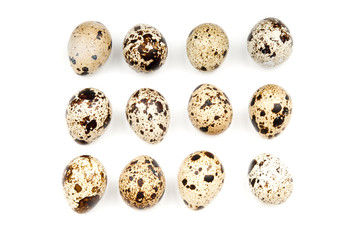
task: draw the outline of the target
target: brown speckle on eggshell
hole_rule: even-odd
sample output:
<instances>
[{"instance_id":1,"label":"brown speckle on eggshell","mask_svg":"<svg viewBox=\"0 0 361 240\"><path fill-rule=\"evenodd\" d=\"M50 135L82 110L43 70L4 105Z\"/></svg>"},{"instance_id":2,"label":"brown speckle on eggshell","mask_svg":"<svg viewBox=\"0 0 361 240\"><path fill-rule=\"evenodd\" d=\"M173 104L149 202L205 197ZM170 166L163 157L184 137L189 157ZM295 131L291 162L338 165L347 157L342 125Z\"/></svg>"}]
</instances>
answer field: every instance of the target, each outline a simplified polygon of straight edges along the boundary
<instances>
[{"instance_id":1,"label":"brown speckle on eggshell","mask_svg":"<svg viewBox=\"0 0 361 240\"><path fill-rule=\"evenodd\" d=\"M69 59L71 66L76 74L81 75L87 75L95 72L99 68L104 65L108 58L111 52L112 46L112 39L110 34L107 28L102 24L98 22L92 21L88 21L90 22L85 22L76 27L72 33L68 43L68 51Z\"/></svg>"},{"instance_id":2,"label":"brown speckle on eggshell","mask_svg":"<svg viewBox=\"0 0 361 240\"><path fill-rule=\"evenodd\" d=\"M196 210L201 209L208 205L218 194L223 186L225 175L224 169L219 159L213 154L207 151L198 151L188 156L182 163L179 169L178 176L178 185L179 191L184 203L190 208Z\"/></svg>"},{"instance_id":3,"label":"brown speckle on eggshell","mask_svg":"<svg viewBox=\"0 0 361 240\"><path fill-rule=\"evenodd\" d=\"M66 167L63 176L63 181L62 179L64 194L68 203L73 210L78 213L85 213L92 209L99 201L102 197L105 191L107 184L107 175L103 165L102 165L100 161L93 157L88 155L84 155L76 158L71 161Z\"/></svg>"},{"instance_id":4,"label":"brown speckle on eggshell","mask_svg":"<svg viewBox=\"0 0 361 240\"><path fill-rule=\"evenodd\" d=\"M82 144L87 144L92 142L102 135L104 131L110 123L112 115L112 111L110 103L107 97L100 90L93 88L85 88L74 95L69 102L66 111L66 120L67 124L70 134L77 143Z\"/></svg>"},{"instance_id":5,"label":"brown speckle on eggshell","mask_svg":"<svg viewBox=\"0 0 361 240\"><path fill-rule=\"evenodd\" d=\"M195 89L192 94L189 101L188 106L188 115L194 127L198 129L207 134L211 134L212 135L221 133L227 129L230 125L232 121L233 115L233 110L229 100L225 93L221 90L215 86L210 84L202 84Z\"/></svg>"},{"instance_id":6,"label":"brown speckle on eggshell","mask_svg":"<svg viewBox=\"0 0 361 240\"><path fill-rule=\"evenodd\" d=\"M157 204L161 199L164 193L166 185L165 180L164 174L158 163L152 158L144 155L145 156L140 156L134 159L125 167L120 176L119 181L119 190L122 197L125 202L130 206L140 209L151 207Z\"/></svg>"}]
</instances>

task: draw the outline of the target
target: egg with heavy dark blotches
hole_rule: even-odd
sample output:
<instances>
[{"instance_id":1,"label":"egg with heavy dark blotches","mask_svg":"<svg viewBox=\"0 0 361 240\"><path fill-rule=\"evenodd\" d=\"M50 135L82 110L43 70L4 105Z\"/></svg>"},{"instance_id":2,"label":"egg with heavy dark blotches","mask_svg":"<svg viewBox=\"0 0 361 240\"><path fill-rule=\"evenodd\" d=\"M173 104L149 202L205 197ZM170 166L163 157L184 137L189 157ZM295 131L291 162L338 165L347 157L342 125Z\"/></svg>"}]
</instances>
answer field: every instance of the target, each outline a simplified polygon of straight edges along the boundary
<instances>
[{"instance_id":1,"label":"egg with heavy dark blotches","mask_svg":"<svg viewBox=\"0 0 361 240\"><path fill-rule=\"evenodd\" d=\"M93 73L101 67L107 60L110 55L112 47L112 39L110 34L107 28L102 24L98 22L93 21L89 21L83 23L76 27L72 33L68 43L68 53L70 64L76 74L81 75L87 75Z\"/></svg>"},{"instance_id":2,"label":"egg with heavy dark blotches","mask_svg":"<svg viewBox=\"0 0 361 240\"><path fill-rule=\"evenodd\" d=\"M186 50L187 48L187 55L190 62L195 68L201 71L212 71L218 68L224 61L228 51L229 47L229 43L227 35L221 27L215 24L209 23L204 23L194 28L188 36Z\"/></svg>"},{"instance_id":3,"label":"egg with heavy dark blotches","mask_svg":"<svg viewBox=\"0 0 361 240\"><path fill-rule=\"evenodd\" d=\"M273 67L278 65L282 63L287 60L290 56L292 52L293 46L293 40L289 30L283 22L278 19L274 18L266 18L257 23L253 28L250 33L247 40L247 45L248 51L253 60L263 66L268 67Z\"/></svg>"},{"instance_id":4,"label":"egg with heavy dark blotches","mask_svg":"<svg viewBox=\"0 0 361 240\"><path fill-rule=\"evenodd\" d=\"M87 155L82 155L72 160L66 167L64 172L62 181L63 185L63 190L67 201L70 206L75 212L80 213L85 213L92 209L101 199L105 191L107 184L107 175L104 167L99 160L91 156Z\"/></svg>"},{"instance_id":5,"label":"egg with heavy dark blotches","mask_svg":"<svg viewBox=\"0 0 361 240\"><path fill-rule=\"evenodd\" d=\"M129 99L126 108L126 117L129 124L131 128L140 138L149 143L154 144L161 142L164 138L168 130L169 126L170 118L170 114L168 104L165 98L158 92L152 89L148 88L142 88L133 93Z\"/></svg>"},{"instance_id":6,"label":"egg with heavy dark blotches","mask_svg":"<svg viewBox=\"0 0 361 240\"><path fill-rule=\"evenodd\" d=\"M150 72L154 71L158 69L164 64L167 57L168 52L168 48L165 39L161 33L155 28L149 25L145 24L138 24L129 30L123 42L123 53L125 60L129 65L130 67L138 72Z\"/></svg>"},{"instance_id":7,"label":"egg with heavy dark blotches","mask_svg":"<svg viewBox=\"0 0 361 240\"><path fill-rule=\"evenodd\" d=\"M166 184L164 174L162 170L156 161L152 158L148 156L143 155L135 158L125 167L120 176L119 181L119 190L122 197L125 202L130 206L140 209L151 207L155 205L160 201L163 196L165 190Z\"/></svg>"},{"instance_id":8,"label":"egg with heavy dark blotches","mask_svg":"<svg viewBox=\"0 0 361 240\"><path fill-rule=\"evenodd\" d=\"M66 112L66 121L70 134L77 143L82 144L87 144L92 142L102 135L105 130L109 124L111 120L112 114L112 109L110 103L108 99L103 92L97 89L93 88L85 88L74 95L70 100L67 107Z\"/></svg>"},{"instance_id":9,"label":"egg with heavy dark blotches","mask_svg":"<svg viewBox=\"0 0 361 240\"><path fill-rule=\"evenodd\" d=\"M192 94L189 100L188 107L188 115L194 127L198 129L207 134L213 135L221 133L225 131L230 125L232 121L233 115L233 110L230 102L228 97L222 90L215 86L210 84L202 84L195 89Z\"/></svg>"},{"instance_id":10,"label":"egg with heavy dark blotches","mask_svg":"<svg viewBox=\"0 0 361 240\"><path fill-rule=\"evenodd\" d=\"M252 123L257 132L262 136L269 139L277 136L285 129L289 122L292 114L292 101L290 96L284 89L277 85L270 84L264 86L260 88L254 93L249 106L249 115Z\"/></svg>"},{"instance_id":11,"label":"egg with heavy dark blotches","mask_svg":"<svg viewBox=\"0 0 361 240\"><path fill-rule=\"evenodd\" d=\"M178 185L179 191L184 203L190 208L196 210L201 209L208 205L215 198L222 188L224 182L225 174L223 166L219 159L213 154L207 151L199 151L189 155L182 163L179 169L178 176Z\"/></svg>"},{"instance_id":12,"label":"egg with heavy dark blotches","mask_svg":"<svg viewBox=\"0 0 361 240\"><path fill-rule=\"evenodd\" d=\"M280 159L270 154L265 153L260 155L253 159L249 167L248 176L249 181L249 185L253 193L257 198L266 203L273 204L279 204L285 202L290 196L293 190L293 179L287 168L280 160Z\"/></svg>"}]
</instances>

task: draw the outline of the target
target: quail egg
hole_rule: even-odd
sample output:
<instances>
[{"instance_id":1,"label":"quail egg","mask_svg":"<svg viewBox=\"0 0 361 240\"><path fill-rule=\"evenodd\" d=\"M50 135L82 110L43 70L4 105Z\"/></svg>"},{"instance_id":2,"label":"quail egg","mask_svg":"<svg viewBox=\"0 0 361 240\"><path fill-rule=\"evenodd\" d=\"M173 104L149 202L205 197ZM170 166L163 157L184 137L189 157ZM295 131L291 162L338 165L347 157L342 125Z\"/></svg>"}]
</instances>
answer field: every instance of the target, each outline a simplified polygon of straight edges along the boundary
<instances>
[{"instance_id":1,"label":"quail egg","mask_svg":"<svg viewBox=\"0 0 361 240\"><path fill-rule=\"evenodd\" d=\"M199 151L190 155L184 160L179 169L178 176L178 186L180 194L185 204L190 208L196 210L201 209L208 205L217 195L220 191L223 185L225 176L224 170L221 162L215 155L207 151Z\"/></svg>"},{"instance_id":2,"label":"quail egg","mask_svg":"<svg viewBox=\"0 0 361 240\"><path fill-rule=\"evenodd\" d=\"M221 133L227 129L230 125L232 121L233 113L232 107L228 98L224 92L215 86L210 84L202 84L195 89L192 94L189 100L188 107L188 115L194 127L201 130L202 132L213 135Z\"/></svg>"},{"instance_id":3,"label":"quail egg","mask_svg":"<svg viewBox=\"0 0 361 240\"><path fill-rule=\"evenodd\" d=\"M90 74L94 72L104 64L107 60L111 52L112 46L112 39L110 34L107 28L102 24L98 22L92 21L88 21L90 22L85 22L76 27L72 33L68 43L68 51L69 59L71 66L76 74L81 75L85 75Z\"/></svg>"},{"instance_id":4,"label":"quail egg","mask_svg":"<svg viewBox=\"0 0 361 240\"><path fill-rule=\"evenodd\" d=\"M166 184L164 174L162 170L156 161L152 158L148 156L139 156L131 161L124 169L121 174L119 180L119 190L122 197L125 202L130 206L141 209L154 206L159 202L162 197L164 193Z\"/></svg>"},{"instance_id":5,"label":"quail egg","mask_svg":"<svg viewBox=\"0 0 361 240\"><path fill-rule=\"evenodd\" d=\"M229 43L227 35L221 27L215 24L210 23L206 23L198 26L193 29L189 35L187 41L187 52L188 58L192 65L197 69L203 71L212 71L218 68L223 62L227 54L229 47Z\"/></svg>"},{"instance_id":6,"label":"quail egg","mask_svg":"<svg viewBox=\"0 0 361 240\"><path fill-rule=\"evenodd\" d=\"M158 92L152 89L146 88L142 88L133 93L130 98L126 107L126 116L128 121L131 128L140 138L149 143L154 144L158 143L163 140L166 134L169 127L170 117L169 109L168 104L164 97Z\"/></svg>"},{"instance_id":7,"label":"quail egg","mask_svg":"<svg viewBox=\"0 0 361 240\"><path fill-rule=\"evenodd\" d=\"M278 65L282 63L288 59L292 53L293 41L289 30L284 23L282 23L279 19L273 18L266 18L257 23L253 28L250 33L247 40L247 45L248 51L250 55L254 60L256 62L266 67L273 67Z\"/></svg>"},{"instance_id":8,"label":"quail egg","mask_svg":"<svg viewBox=\"0 0 361 240\"><path fill-rule=\"evenodd\" d=\"M292 103L290 95L281 87L273 84L269 84L264 86L260 88L254 93L250 103L249 109L249 113L251 121L255 129L264 137L269 139L277 136L285 129L289 122L292 114Z\"/></svg>"},{"instance_id":9,"label":"quail egg","mask_svg":"<svg viewBox=\"0 0 361 240\"><path fill-rule=\"evenodd\" d=\"M168 48L165 39L161 33L155 28L149 25L145 24L139 24L130 29L125 38L123 44L123 53L125 60L129 65L132 68L138 72L151 72L156 70L160 68L164 63L167 57L168 52Z\"/></svg>"},{"instance_id":10,"label":"quail egg","mask_svg":"<svg viewBox=\"0 0 361 240\"><path fill-rule=\"evenodd\" d=\"M104 194L107 184L107 175L103 165L102 165L100 161L93 157L88 155L84 155L76 158L71 161L66 167L63 176L63 181L62 179L64 193L67 201L70 206L75 212L80 213L85 213L92 209L100 200Z\"/></svg>"},{"instance_id":11,"label":"quail egg","mask_svg":"<svg viewBox=\"0 0 361 240\"><path fill-rule=\"evenodd\" d=\"M288 199L291 194L293 190L293 181L292 177L288 171L286 166L280 161L280 159L270 154L263 153L259 155L251 162L248 173L249 185L253 193L257 198L266 203L273 204L279 204L284 202Z\"/></svg>"},{"instance_id":12,"label":"quail egg","mask_svg":"<svg viewBox=\"0 0 361 240\"><path fill-rule=\"evenodd\" d=\"M67 124L70 134L77 143L82 144L87 144L92 142L102 135L104 131L110 123L112 114L112 110L108 98L100 90L93 88L85 88L74 95L69 102L66 111L66 120Z\"/></svg>"}]
</instances>

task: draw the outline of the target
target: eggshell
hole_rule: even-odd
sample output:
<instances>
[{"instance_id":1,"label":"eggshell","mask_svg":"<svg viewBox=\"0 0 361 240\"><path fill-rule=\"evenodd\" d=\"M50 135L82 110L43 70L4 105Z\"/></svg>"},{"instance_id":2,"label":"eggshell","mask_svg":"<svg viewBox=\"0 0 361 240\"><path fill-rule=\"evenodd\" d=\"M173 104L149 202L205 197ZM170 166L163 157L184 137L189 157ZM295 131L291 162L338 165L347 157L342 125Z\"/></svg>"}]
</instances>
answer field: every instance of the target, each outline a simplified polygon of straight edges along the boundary
<instances>
[{"instance_id":1,"label":"eggshell","mask_svg":"<svg viewBox=\"0 0 361 240\"><path fill-rule=\"evenodd\" d=\"M121 174L119 180L119 190L122 197L125 202L130 206L141 209L151 207L157 204L161 199L164 193L166 185L165 180L164 174L162 170L156 161L152 158L148 156L139 156L131 161L124 169Z\"/></svg>"},{"instance_id":2,"label":"eggshell","mask_svg":"<svg viewBox=\"0 0 361 240\"><path fill-rule=\"evenodd\" d=\"M67 124L70 134L77 143L82 144L87 144L92 142L102 135L104 131L110 123L112 115L112 110L108 98L100 90L93 88L85 88L74 95L69 102L66 111L66 120Z\"/></svg>"},{"instance_id":3,"label":"eggshell","mask_svg":"<svg viewBox=\"0 0 361 240\"><path fill-rule=\"evenodd\" d=\"M221 162L215 155L207 151L199 151L190 155L184 160L179 169L178 176L178 186L180 194L185 204L190 208L196 210L201 209L208 205L217 195L220 191L223 185L225 176L224 170Z\"/></svg>"},{"instance_id":4,"label":"eggshell","mask_svg":"<svg viewBox=\"0 0 361 240\"><path fill-rule=\"evenodd\" d=\"M254 93L249 106L249 115L252 123L257 132L262 136L269 139L277 136L285 129L289 122L292 114L292 101L290 96L284 89L277 85L270 84L264 86L260 88Z\"/></svg>"},{"instance_id":5,"label":"eggshell","mask_svg":"<svg viewBox=\"0 0 361 240\"><path fill-rule=\"evenodd\" d=\"M228 52L229 47L229 43L227 35L221 27L215 24L209 23L204 23L194 28L189 35L187 41L187 55L189 60L194 67L199 70L204 71L212 71L218 68L223 62Z\"/></svg>"},{"instance_id":6,"label":"eggshell","mask_svg":"<svg viewBox=\"0 0 361 240\"><path fill-rule=\"evenodd\" d=\"M263 66L268 67L273 67L278 65L282 63L287 60L290 56L292 52L293 46L293 40L289 30L283 22L278 19L274 18L267 18L262 20L254 26L249 35L247 41L247 45L248 51L253 60Z\"/></svg>"},{"instance_id":7,"label":"eggshell","mask_svg":"<svg viewBox=\"0 0 361 240\"><path fill-rule=\"evenodd\" d=\"M211 134L212 135L221 133L227 129L230 125L232 121L233 115L233 110L229 100L225 93L221 90L215 86L210 84L202 84L195 89L192 94L189 100L188 107L188 115L194 127L198 129L207 134Z\"/></svg>"},{"instance_id":8,"label":"eggshell","mask_svg":"<svg viewBox=\"0 0 361 240\"><path fill-rule=\"evenodd\" d=\"M102 165L100 161L93 157L88 155L84 155L76 158L71 161L66 167L64 172L62 181L63 185L64 194L68 203L73 210L78 213L85 213L92 209L101 199L105 191L107 184L107 175L103 165Z\"/></svg>"},{"instance_id":9,"label":"eggshell","mask_svg":"<svg viewBox=\"0 0 361 240\"><path fill-rule=\"evenodd\" d=\"M170 114L168 104L164 97L158 92L152 89L146 88L142 88L133 93L129 99L128 103L126 107L126 116L130 126L135 133L142 139L147 142L153 144L159 143L165 136L169 127L170 118Z\"/></svg>"},{"instance_id":10,"label":"eggshell","mask_svg":"<svg viewBox=\"0 0 361 240\"><path fill-rule=\"evenodd\" d=\"M102 24L98 22L93 21L89 21L83 23L76 27L72 33L68 43L68 52L70 64L76 74L81 75L85 75L93 73L99 69L107 60L110 55L112 47L112 39L110 34L107 28Z\"/></svg>"},{"instance_id":11,"label":"eggshell","mask_svg":"<svg viewBox=\"0 0 361 240\"><path fill-rule=\"evenodd\" d=\"M149 25L145 24L139 24L130 29L125 38L123 44L123 53L125 60L129 65L130 67L138 72L150 72L154 71L158 69L164 64L167 57L168 52L168 48L165 39L161 33L155 28Z\"/></svg>"},{"instance_id":12,"label":"eggshell","mask_svg":"<svg viewBox=\"0 0 361 240\"><path fill-rule=\"evenodd\" d=\"M273 204L279 204L284 202L288 199L291 194L293 190L293 179L291 175L288 171L286 166L280 161L280 159L270 154L263 153L256 157L251 163L248 174L249 185L253 193L257 198L266 203Z\"/></svg>"}]
</instances>

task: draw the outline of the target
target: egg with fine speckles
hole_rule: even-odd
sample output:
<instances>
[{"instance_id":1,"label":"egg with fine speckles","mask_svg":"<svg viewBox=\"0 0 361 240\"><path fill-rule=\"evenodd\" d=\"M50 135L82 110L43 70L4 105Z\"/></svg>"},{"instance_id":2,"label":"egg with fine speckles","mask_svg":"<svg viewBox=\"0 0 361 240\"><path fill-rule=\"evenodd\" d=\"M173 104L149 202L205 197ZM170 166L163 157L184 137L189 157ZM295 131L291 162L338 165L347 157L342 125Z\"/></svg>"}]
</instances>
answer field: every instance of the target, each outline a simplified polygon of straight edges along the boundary
<instances>
[{"instance_id":1,"label":"egg with fine speckles","mask_svg":"<svg viewBox=\"0 0 361 240\"><path fill-rule=\"evenodd\" d=\"M223 166L219 159L213 154L207 151L198 151L188 156L182 163L179 169L178 176L178 186L180 194L185 204L190 208L196 210L201 209L208 205L215 198L222 188L224 182L225 174Z\"/></svg>"},{"instance_id":2,"label":"egg with fine speckles","mask_svg":"<svg viewBox=\"0 0 361 240\"><path fill-rule=\"evenodd\" d=\"M266 203L271 204L279 204L285 202L290 196L293 190L293 179L287 168L280 160L280 159L270 154L263 153L256 157L250 164L248 173L249 185L253 193L257 198Z\"/></svg>"},{"instance_id":3,"label":"egg with fine speckles","mask_svg":"<svg viewBox=\"0 0 361 240\"><path fill-rule=\"evenodd\" d=\"M123 53L125 60L131 68L138 72L152 72L160 68L164 64L168 54L168 48L165 39L161 33L155 28L149 25L145 24L138 24L129 30L123 42Z\"/></svg>"},{"instance_id":4,"label":"egg with fine speckles","mask_svg":"<svg viewBox=\"0 0 361 240\"><path fill-rule=\"evenodd\" d=\"M292 101L290 96L284 89L277 85L272 84L268 84L260 88L254 93L249 106L249 115L252 123L256 131L262 136L270 139L277 136L285 129L289 122L292 114Z\"/></svg>"},{"instance_id":5,"label":"egg with fine speckles","mask_svg":"<svg viewBox=\"0 0 361 240\"><path fill-rule=\"evenodd\" d=\"M102 135L109 124L111 120L112 115L112 111L110 103L108 99L103 92L97 89L93 88L85 88L74 95L70 100L67 107L66 112L66 121L70 134L77 143L82 144L88 144L94 141Z\"/></svg>"},{"instance_id":6,"label":"egg with fine speckles","mask_svg":"<svg viewBox=\"0 0 361 240\"><path fill-rule=\"evenodd\" d=\"M135 158L125 167L120 176L119 181L119 190L121 195L123 199L129 206L134 207L140 209L151 207L155 205L160 201L163 196L165 190L166 184L164 174L162 170L156 161L152 158L148 156L143 155Z\"/></svg>"},{"instance_id":7,"label":"egg with fine speckles","mask_svg":"<svg viewBox=\"0 0 361 240\"><path fill-rule=\"evenodd\" d=\"M188 115L194 127L198 129L207 134L213 135L221 133L225 131L230 125L232 121L233 116L233 112L231 104L228 98L224 92L215 86L210 84L202 84L195 89L192 94L189 100L188 107Z\"/></svg>"},{"instance_id":8,"label":"egg with fine speckles","mask_svg":"<svg viewBox=\"0 0 361 240\"><path fill-rule=\"evenodd\" d=\"M161 142L164 138L168 130L169 126L170 118L170 114L168 104L165 98L158 92L152 89L148 88L142 88L133 93L129 99L126 108L126 117L129 124L132 130L143 140L149 143L154 144Z\"/></svg>"},{"instance_id":9,"label":"egg with fine speckles","mask_svg":"<svg viewBox=\"0 0 361 240\"><path fill-rule=\"evenodd\" d=\"M93 21L89 21L83 23L76 27L72 33L68 43L68 51L69 59L71 66L76 74L84 76L93 73L99 69L103 65L104 65L110 55L112 47L112 39L110 34L107 28L101 23Z\"/></svg>"},{"instance_id":10,"label":"egg with fine speckles","mask_svg":"<svg viewBox=\"0 0 361 240\"><path fill-rule=\"evenodd\" d=\"M227 35L221 27L215 24L209 23L204 23L194 28L189 35L187 41L187 55L190 62L195 68L201 71L212 71L218 68L224 61L228 51L229 47L229 43Z\"/></svg>"},{"instance_id":11,"label":"egg with fine speckles","mask_svg":"<svg viewBox=\"0 0 361 240\"><path fill-rule=\"evenodd\" d=\"M101 199L105 191L107 184L107 175L104 167L99 160L91 156L87 155L82 155L72 160L66 167L64 172L62 181L63 185L64 194L68 203L73 210L78 213L85 213L92 209Z\"/></svg>"},{"instance_id":12,"label":"egg with fine speckles","mask_svg":"<svg viewBox=\"0 0 361 240\"><path fill-rule=\"evenodd\" d=\"M274 18L266 18L257 23L253 28L250 33L247 40L247 45L248 51L253 60L263 66L268 67L273 67L278 65L282 63L287 60L290 56L292 52L293 46L293 40L289 30L283 22L278 19Z\"/></svg>"}]
</instances>

